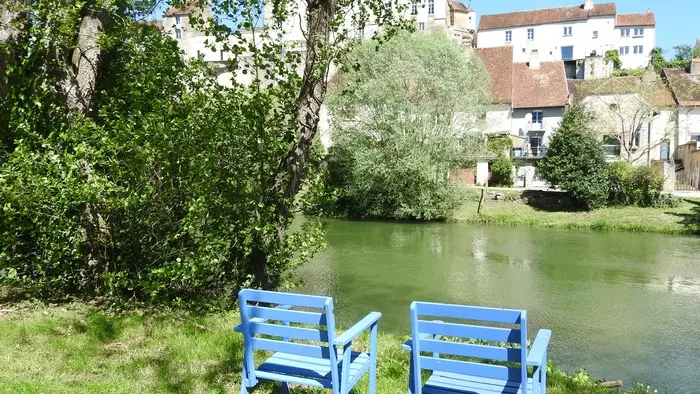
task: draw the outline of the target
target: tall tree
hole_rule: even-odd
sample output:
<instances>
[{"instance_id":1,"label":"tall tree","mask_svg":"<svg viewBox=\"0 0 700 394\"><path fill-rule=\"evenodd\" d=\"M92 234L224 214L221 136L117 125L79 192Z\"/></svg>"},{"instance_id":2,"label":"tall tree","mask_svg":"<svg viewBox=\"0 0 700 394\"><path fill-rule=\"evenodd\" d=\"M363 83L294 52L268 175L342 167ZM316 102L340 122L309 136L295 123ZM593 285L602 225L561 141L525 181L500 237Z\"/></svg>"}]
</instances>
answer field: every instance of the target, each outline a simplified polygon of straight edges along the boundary
<instances>
[{"instance_id":1,"label":"tall tree","mask_svg":"<svg viewBox=\"0 0 700 394\"><path fill-rule=\"evenodd\" d=\"M479 119L489 101L488 75L481 60L473 54L462 52L457 44L439 30L429 33L404 33L398 38L379 47L374 42L365 42L347 55L347 61L358 66L336 75L328 106L333 115L332 126L331 180L341 192L339 204L342 211L353 216L395 218L440 219L446 217L458 199L455 187L447 177L450 171L486 155L486 143L479 126Z\"/></svg>"}]
</instances>

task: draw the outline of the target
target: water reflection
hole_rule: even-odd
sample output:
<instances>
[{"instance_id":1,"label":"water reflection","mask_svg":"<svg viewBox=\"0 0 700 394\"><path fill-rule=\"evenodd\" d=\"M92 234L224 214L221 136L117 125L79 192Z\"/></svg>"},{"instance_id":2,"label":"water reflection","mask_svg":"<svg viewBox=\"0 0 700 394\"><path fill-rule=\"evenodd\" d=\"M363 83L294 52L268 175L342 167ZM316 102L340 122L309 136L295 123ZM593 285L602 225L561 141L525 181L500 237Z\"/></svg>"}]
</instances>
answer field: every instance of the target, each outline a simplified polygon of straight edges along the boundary
<instances>
[{"instance_id":1,"label":"water reflection","mask_svg":"<svg viewBox=\"0 0 700 394\"><path fill-rule=\"evenodd\" d=\"M440 224L403 224L332 221L327 232L328 248L298 272L306 281L304 292L335 296L340 324L351 324L371 310L383 311L381 330L408 333L408 305L414 300L449 302L525 309L529 310L531 335L540 327L554 329L551 357L568 369L585 367L597 378L621 379L627 382L643 381L675 393L694 392L692 380L700 360L699 342L700 332L700 264L695 256L700 239L643 234L614 233Z\"/></svg>"}]
</instances>

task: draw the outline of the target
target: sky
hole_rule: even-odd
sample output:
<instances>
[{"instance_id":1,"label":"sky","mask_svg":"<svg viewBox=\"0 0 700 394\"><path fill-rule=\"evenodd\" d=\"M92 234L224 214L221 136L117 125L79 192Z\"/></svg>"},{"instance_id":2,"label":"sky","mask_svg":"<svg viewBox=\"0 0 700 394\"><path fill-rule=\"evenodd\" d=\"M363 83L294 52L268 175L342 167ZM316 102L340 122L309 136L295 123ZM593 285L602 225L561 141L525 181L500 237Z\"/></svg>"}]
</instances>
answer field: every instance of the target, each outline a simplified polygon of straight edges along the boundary
<instances>
[{"instance_id":1,"label":"sky","mask_svg":"<svg viewBox=\"0 0 700 394\"><path fill-rule=\"evenodd\" d=\"M695 45L696 39L700 37L700 0L594 0L594 3L616 2L617 13L634 13L645 12L650 9L654 12L656 20L656 38L657 46L663 48L665 56L671 55L673 46L682 44ZM535 9L576 5L583 4L583 0L471 0L471 7L475 10L477 17L481 15ZM465 4L469 4L470 0L461 0Z\"/></svg>"}]
</instances>

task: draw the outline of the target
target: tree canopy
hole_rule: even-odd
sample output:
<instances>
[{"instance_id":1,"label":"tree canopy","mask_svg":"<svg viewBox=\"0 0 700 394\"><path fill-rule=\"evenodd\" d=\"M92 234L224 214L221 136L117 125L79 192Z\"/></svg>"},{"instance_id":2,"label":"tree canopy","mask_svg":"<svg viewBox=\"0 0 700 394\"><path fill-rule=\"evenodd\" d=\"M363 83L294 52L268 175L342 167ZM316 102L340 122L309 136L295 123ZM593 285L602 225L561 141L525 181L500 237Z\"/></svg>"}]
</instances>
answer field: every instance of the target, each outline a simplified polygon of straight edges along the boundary
<instances>
[{"instance_id":1,"label":"tree canopy","mask_svg":"<svg viewBox=\"0 0 700 394\"><path fill-rule=\"evenodd\" d=\"M457 201L456 188L447 177L450 170L473 162L475 158L486 154L486 143L479 129L479 117L489 100L488 75L482 62L474 55L462 52L457 44L440 31L426 35L421 33L405 33L379 47L371 41L364 42L348 54L346 62L354 67L335 76L328 101L332 119L332 146L330 154L330 183L339 190L338 208L344 214L362 217L433 219L446 217Z\"/></svg>"}]
</instances>

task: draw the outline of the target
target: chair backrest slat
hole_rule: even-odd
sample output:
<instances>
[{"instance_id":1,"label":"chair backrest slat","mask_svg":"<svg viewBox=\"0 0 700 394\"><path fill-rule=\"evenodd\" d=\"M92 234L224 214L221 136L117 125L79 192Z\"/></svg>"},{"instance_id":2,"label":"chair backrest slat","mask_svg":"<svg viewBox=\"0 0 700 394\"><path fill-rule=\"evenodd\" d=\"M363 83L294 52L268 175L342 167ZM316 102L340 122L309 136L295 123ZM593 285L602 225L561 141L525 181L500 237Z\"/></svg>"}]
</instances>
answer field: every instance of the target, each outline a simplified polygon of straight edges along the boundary
<instances>
[{"instance_id":1,"label":"chair backrest slat","mask_svg":"<svg viewBox=\"0 0 700 394\"><path fill-rule=\"evenodd\" d=\"M309 341L324 342L328 342L328 334L326 330L312 329L299 327L287 326L276 324L253 322L249 322L249 332L252 334L258 334L274 336L285 338L295 338Z\"/></svg>"},{"instance_id":2,"label":"chair backrest slat","mask_svg":"<svg viewBox=\"0 0 700 394\"><path fill-rule=\"evenodd\" d=\"M465 324L451 323L447 323L435 321L430 321L418 320L417 323L418 332L426 334L434 334L455 337L476 339L480 339L490 341L506 342L511 343L521 343L521 329L478 326Z\"/></svg>"},{"instance_id":3,"label":"chair backrest slat","mask_svg":"<svg viewBox=\"0 0 700 394\"><path fill-rule=\"evenodd\" d=\"M285 321L304 324L317 325L326 325L327 321L325 313L310 312L302 311L279 309L267 307L253 306L248 306L249 316L252 318L259 318L277 321Z\"/></svg>"},{"instance_id":4,"label":"chair backrest slat","mask_svg":"<svg viewBox=\"0 0 700 394\"><path fill-rule=\"evenodd\" d=\"M521 362L520 349L494 346L450 342L438 340L421 340L421 351L459 356L494 360L508 362Z\"/></svg>"},{"instance_id":5,"label":"chair backrest slat","mask_svg":"<svg viewBox=\"0 0 700 394\"><path fill-rule=\"evenodd\" d=\"M456 305L433 303L418 303L416 310L418 315L437 317L446 317L458 319L484 321L507 324L520 324L521 315L522 311L506 309Z\"/></svg>"},{"instance_id":6,"label":"chair backrest slat","mask_svg":"<svg viewBox=\"0 0 700 394\"><path fill-rule=\"evenodd\" d=\"M289 342L260 338L251 338L251 343L254 349L264 350L274 352L278 352L292 354L309 357L328 359L330 358L330 351L328 346L320 346Z\"/></svg>"},{"instance_id":7,"label":"chair backrest slat","mask_svg":"<svg viewBox=\"0 0 700 394\"><path fill-rule=\"evenodd\" d=\"M441 371L460 374L466 374L474 376L512 381L521 381L521 369L498 365L494 365L447 359L420 356L421 368L436 371Z\"/></svg>"},{"instance_id":8,"label":"chair backrest slat","mask_svg":"<svg viewBox=\"0 0 700 394\"><path fill-rule=\"evenodd\" d=\"M321 309L325 307L329 297L313 296L309 295L275 292L269 291L244 289L245 295L248 302L256 302L285 305L286 304L309 308L317 308Z\"/></svg>"},{"instance_id":9,"label":"chair backrest slat","mask_svg":"<svg viewBox=\"0 0 700 394\"><path fill-rule=\"evenodd\" d=\"M506 381L524 388L527 381L527 367L525 362L527 349L527 324L526 311L505 309L431 303L415 302L411 304L411 322L413 341L413 366L417 372L414 376L414 387L420 387L420 370L425 369L436 371L441 371ZM465 343L452 341L454 337L469 340L482 340L486 342ZM519 344L519 348L510 345L501 346L497 343ZM505 365L494 365L490 360L509 364ZM467 321L462 324L453 320ZM507 328L502 325L511 326Z\"/></svg>"}]
</instances>

